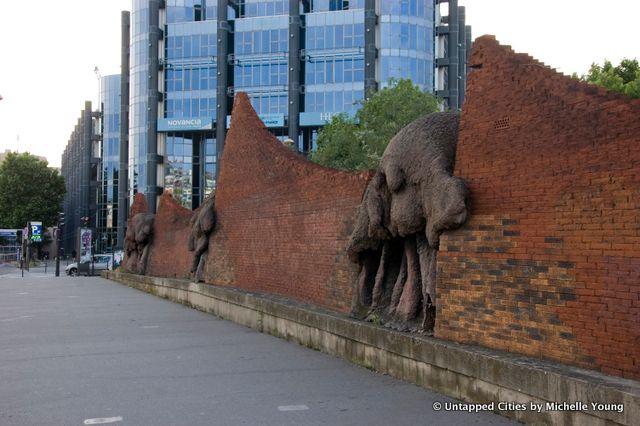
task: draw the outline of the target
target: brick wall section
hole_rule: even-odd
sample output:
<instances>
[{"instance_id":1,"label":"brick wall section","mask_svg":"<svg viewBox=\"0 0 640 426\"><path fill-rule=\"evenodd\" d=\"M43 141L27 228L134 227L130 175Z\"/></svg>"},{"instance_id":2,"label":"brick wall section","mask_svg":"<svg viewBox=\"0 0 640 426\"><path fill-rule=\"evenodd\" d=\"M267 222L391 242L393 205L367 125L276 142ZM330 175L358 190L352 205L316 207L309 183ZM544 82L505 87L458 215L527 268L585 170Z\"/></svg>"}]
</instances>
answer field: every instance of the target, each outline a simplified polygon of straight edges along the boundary
<instances>
[{"instance_id":1,"label":"brick wall section","mask_svg":"<svg viewBox=\"0 0 640 426\"><path fill-rule=\"evenodd\" d=\"M136 193L134 196L134 201L130 207L129 216L129 220L139 213L148 213L148 205L146 199L142 193Z\"/></svg>"},{"instance_id":2,"label":"brick wall section","mask_svg":"<svg viewBox=\"0 0 640 426\"><path fill-rule=\"evenodd\" d=\"M169 193L164 193L160 199L154 221L153 238L149 256L147 269L150 275L166 277L189 278L193 253L187 250L188 239L191 232L190 220L194 212L181 206Z\"/></svg>"},{"instance_id":3,"label":"brick wall section","mask_svg":"<svg viewBox=\"0 0 640 426\"><path fill-rule=\"evenodd\" d=\"M476 39L469 62L472 66L461 122L455 174L466 179L472 194L472 220L462 228L441 238L438 271L439 310L435 333L437 337L547 358L630 378L640 379L640 103L566 77L525 55L516 53L487 36Z\"/></svg>"},{"instance_id":4,"label":"brick wall section","mask_svg":"<svg viewBox=\"0 0 640 426\"><path fill-rule=\"evenodd\" d=\"M358 267L346 258L346 246L355 214L370 176L366 174L353 174L325 168L310 162L287 148L268 132L251 107L248 97L240 92L235 99L231 126L225 144L216 198L217 228L211 240L206 270L207 282L286 296L338 311L348 312L352 297L352 287L357 278Z\"/></svg>"}]
</instances>

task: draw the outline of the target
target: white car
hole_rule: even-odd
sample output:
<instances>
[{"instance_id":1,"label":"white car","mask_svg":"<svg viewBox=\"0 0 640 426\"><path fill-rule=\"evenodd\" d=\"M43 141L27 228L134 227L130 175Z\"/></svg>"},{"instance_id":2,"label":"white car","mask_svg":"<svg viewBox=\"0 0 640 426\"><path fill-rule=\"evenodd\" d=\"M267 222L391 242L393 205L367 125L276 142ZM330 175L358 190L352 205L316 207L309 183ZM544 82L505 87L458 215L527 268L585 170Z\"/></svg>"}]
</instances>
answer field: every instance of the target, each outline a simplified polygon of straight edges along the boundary
<instances>
[{"instance_id":1,"label":"white car","mask_svg":"<svg viewBox=\"0 0 640 426\"><path fill-rule=\"evenodd\" d=\"M74 262L66 266L65 271L68 276L77 276L81 274L89 275L98 274L102 271L111 269L112 259L112 254L97 254L93 256L93 264L92 262L92 258L88 256L82 258L79 264Z\"/></svg>"}]
</instances>

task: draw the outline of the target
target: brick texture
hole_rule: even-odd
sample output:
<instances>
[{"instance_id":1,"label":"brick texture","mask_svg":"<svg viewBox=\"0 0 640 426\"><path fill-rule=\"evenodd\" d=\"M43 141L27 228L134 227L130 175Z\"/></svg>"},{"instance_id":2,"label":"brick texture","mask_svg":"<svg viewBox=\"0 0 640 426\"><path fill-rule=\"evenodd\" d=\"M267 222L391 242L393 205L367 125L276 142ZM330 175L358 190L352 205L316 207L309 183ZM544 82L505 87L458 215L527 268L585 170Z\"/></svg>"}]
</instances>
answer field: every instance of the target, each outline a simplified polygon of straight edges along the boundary
<instances>
[{"instance_id":1,"label":"brick texture","mask_svg":"<svg viewBox=\"0 0 640 426\"><path fill-rule=\"evenodd\" d=\"M438 268L439 307L435 333L437 337L546 358L640 380L640 103L564 76L525 55L516 53L487 36L475 40L470 59L471 70L462 114L455 173L465 179L471 189L472 219L462 228L441 238Z\"/></svg>"},{"instance_id":2,"label":"brick texture","mask_svg":"<svg viewBox=\"0 0 640 426\"><path fill-rule=\"evenodd\" d=\"M148 213L148 205L146 199L142 193L136 193L134 196L134 201L130 207L129 216L129 221L136 215L140 213Z\"/></svg>"},{"instance_id":3,"label":"brick texture","mask_svg":"<svg viewBox=\"0 0 640 426\"><path fill-rule=\"evenodd\" d=\"M346 247L357 208L360 202L370 175L347 173L325 168L310 162L283 145L268 131L252 109L247 94L239 93L235 99L231 126L225 144L216 199L217 226L211 239L205 274L207 282L290 297L341 312L347 312L350 308L353 284L357 278L357 265L348 261Z\"/></svg>"},{"instance_id":4,"label":"brick texture","mask_svg":"<svg viewBox=\"0 0 640 426\"><path fill-rule=\"evenodd\" d=\"M190 220L194 212L181 206L169 193L164 193L160 199L154 221L153 237L147 267L151 274L157 276L181 278L189 278L193 252L188 251L187 246L189 236L191 232Z\"/></svg>"}]
</instances>

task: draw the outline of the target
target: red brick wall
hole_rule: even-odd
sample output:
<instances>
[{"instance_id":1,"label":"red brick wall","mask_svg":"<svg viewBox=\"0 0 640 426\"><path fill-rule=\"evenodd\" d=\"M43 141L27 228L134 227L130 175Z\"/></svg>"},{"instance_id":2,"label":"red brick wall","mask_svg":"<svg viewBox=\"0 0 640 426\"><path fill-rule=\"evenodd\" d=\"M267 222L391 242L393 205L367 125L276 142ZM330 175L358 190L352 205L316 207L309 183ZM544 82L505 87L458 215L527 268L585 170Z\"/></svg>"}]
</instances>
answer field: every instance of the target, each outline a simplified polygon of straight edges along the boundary
<instances>
[{"instance_id":1,"label":"red brick wall","mask_svg":"<svg viewBox=\"0 0 640 426\"><path fill-rule=\"evenodd\" d=\"M466 179L472 194L472 220L461 229L447 234L441 239L438 270L439 311L435 333L437 337L557 360L631 378L640 379L640 103L566 77L525 55L516 54L486 35L475 41L470 60L471 70L462 115L455 173Z\"/></svg>"},{"instance_id":2,"label":"red brick wall","mask_svg":"<svg viewBox=\"0 0 640 426\"><path fill-rule=\"evenodd\" d=\"M189 236L191 232L190 220L194 212L181 206L169 193L164 193L160 198L156 214L154 218L153 237L149 255L147 269L150 275L181 278L189 278L193 252L188 251L187 245Z\"/></svg>"},{"instance_id":3,"label":"red brick wall","mask_svg":"<svg viewBox=\"0 0 640 426\"><path fill-rule=\"evenodd\" d=\"M148 205L146 199L142 193L136 193L134 196L134 201L130 207L129 216L129 220L137 214L142 213L148 213Z\"/></svg>"},{"instance_id":4,"label":"red brick wall","mask_svg":"<svg viewBox=\"0 0 640 426\"><path fill-rule=\"evenodd\" d=\"M352 286L356 282L358 269L346 256L346 247L354 217L370 174L354 174L328 169L310 162L287 148L268 132L251 107L248 97L241 93L236 96L230 129L225 144L216 199L217 225L214 235L211 239L206 271L207 282L286 296L343 312L349 311L352 297Z\"/></svg>"}]
</instances>

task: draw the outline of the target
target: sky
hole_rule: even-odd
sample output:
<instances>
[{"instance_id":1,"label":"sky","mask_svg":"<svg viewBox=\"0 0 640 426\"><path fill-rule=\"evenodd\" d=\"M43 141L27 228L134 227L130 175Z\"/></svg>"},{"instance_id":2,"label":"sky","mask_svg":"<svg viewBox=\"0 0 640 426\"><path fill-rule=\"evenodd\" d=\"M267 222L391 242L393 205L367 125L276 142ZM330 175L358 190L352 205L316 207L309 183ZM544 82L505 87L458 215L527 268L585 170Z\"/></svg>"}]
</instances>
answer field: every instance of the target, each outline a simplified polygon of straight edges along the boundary
<instances>
[{"instance_id":1,"label":"sky","mask_svg":"<svg viewBox=\"0 0 640 426\"><path fill-rule=\"evenodd\" d=\"M120 11L131 9L131 0L32 0L26 3L15 0L1 0L0 8L0 97L0 153L6 150L26 152L46 157L52 166L59 167L62 154L87 99L97 105L99 86L95 68L104 76L120 73ZM493 33L501 44L509 45L517 52L526 53L565 74L586 73L593 62L600 63L607 59L616 64L623 58L640 58L640 38L636 29L640 8L639 0L617 0L613 2L590 0L459 0L459 5L466 7L466 23L472 26L472 38Z\"/></svg>"}]
</instances>

